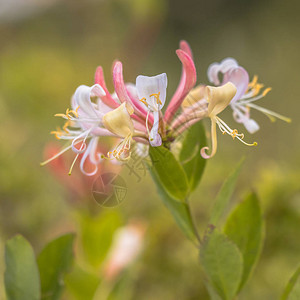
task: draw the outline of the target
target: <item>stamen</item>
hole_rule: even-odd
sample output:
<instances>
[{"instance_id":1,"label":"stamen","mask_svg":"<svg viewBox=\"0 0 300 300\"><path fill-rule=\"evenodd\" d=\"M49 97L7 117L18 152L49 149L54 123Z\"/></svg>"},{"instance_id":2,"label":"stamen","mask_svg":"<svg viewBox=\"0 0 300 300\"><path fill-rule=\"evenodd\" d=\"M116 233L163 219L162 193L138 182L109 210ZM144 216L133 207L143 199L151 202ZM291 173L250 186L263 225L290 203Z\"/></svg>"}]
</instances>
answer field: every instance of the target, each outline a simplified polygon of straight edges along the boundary
<instances>
[{"instance_id":1,"label":"stamen","mask_svg":"<svg viewBox=\"0 0 300 300\"><path fill-rule=\"evenodd\" d=\"M107 156L102 155L101 158L108 160L116 159L119 161L126 161L130 159L131 155L130 151L127 157L121 157L121 155L125 152L130 150L132 134L130 133L125 137L123 141L122 141L117 145L113 151L111 151L107 152Z\"/></svg>"},{"instance_id":2,"label":"stamen","mask_svg":"<svg viewBox=\"0 0 300 300\"><path fill-rule=\"evenodd\" d=\"M70 120L66 121L66 122L63 127L63 130L67 133L69 133L69 130L67 128L70 124Z\"/></svg>"},{"instance_id":3,"label":"stamen","mask_svg":"<svg viewBox=\"0 0 300 300\"><path fill-rule=\"evenodd\" d=\"M150 110L148 110L146 118L146 128L148 135L149 136L150 136L150 132L148 124L148 122Z\"/></svg>"},{"instance_id":4,"label":"stamen","mask_svg":"<svg viewBox=\"0 0 300 300\"><path fill-rule=\"evenodd\" d=\"M160 96L160 92L152 94L151 93L150 97L154 96L156 99L157 104L163 105L162 104L162 103L159 97Z\"/></svg>"},{"instance_id":5,"label":"stamen","mask_svg":"<svg viewBox=\"0 0 300 300\"><path fill-rule=\"evenodd\" d=\"M85 151L86 146L85 142L91 130L92 129L88 130L85 136L85 137L82 142L80 149L79 149L75 158L73 161L69 171L68 175L71 175L72 171L72 170L79 155L80 154L84 152L82 152L83 148ZM72 146L71 144L73 150L74 148L74 147L76 144L75 145L73 140Z\"/></svg>"},{"instance_id":6,"label":"stamen","mask_svg":"<svg viewBox=\"0 0 300 300\"><path fill-rule=\"evenodd\" d=\"M61 131L51 131L50 134L54 134L56 139L60 140L61 139L60 134L61 136Z\"/></svg>"},{"instance_id":7,"label":"stamen","mask_svg":"<svg viewBox=\"0 0 300 300\"><path fill-rule=\"evenodd\" d=\"M244 134L242 133L238 133L238 130L236 129L232 130L223 120L216 116L215 115L215 120L217 124L223 135L226 134L230 135L234 139L236 138L244 144L248 146L257 146L257 142L255 142L251 144L248 143L243 140L244 138Z\"/></svg>"},{"instance_id":8,"label":"stamen","mask_svg":"<svg viewBox=\"0 0 300 300\"><path fill-rule=\"evenodd\" d=\"M41 163L40 162L40 166L43 166L47 164L61 155L67 151L72 148L72 145L71 145L67 147L60 151L60 152L56 154L52 157L45 161Z\"/></svg>"},{"instance_id":9,"label":"stamen","mask_svg":"<svg viewBox=\"0 0 300 300\"><path fill-rule=\"evenodd\" d=\"M263 98L265 96L270 92L272 88L270 87L269 87L265 89L262 94Z\"/></svg>"},{"instance_id":10,"label":"stamen","mask_svg":"<svg viewBox=\"0 0 300 300\"><path fill-rule=\"evenodd\" d=\"M139 100L140 101L146 105L148 108L148 103L146 102L146 98L145 97Z\"/></svg>"},{"instance_id":11,"label":"stamen","mask_svg":"<svg viewBox=\"0 0 300 300\"><path fill-rule=\"evenodd\" d=\"M248 106L253 108L259 111L260 111L266 115L272 122L276 121L276 118L280 119L288 123L290 123L292 119L279 114L272 111L256 105L251 103L249 103Z\"/></svg>"},{"instance_id":12,"label":"stamen","mask_svg":"<svg viewBox=\"0 0 300 300\"><path fill-rule=\"evenodd\" d=\"M254 87L257 83L258 79L258 76L256 75L255 74L252 80L248 85L248 87L249 89Z\"/></svg>"},{"instance_id":13,"label":"stamen","mask_svg":"<svg viewBox=\"0 0 300 300\"><path fill-rule=\"evenodd\" d=\"M56 117L61 117L67 119L68 119L67 115L60 113L53 115Z\"/></svg>"},{"instance_id":14,"label":"stamen","mask_svg":"<svg viewBox=\"0 0 300 300\"><path fill-rule=\"evenodd\" d=\"M259 94L260 90L265 86L262 84L257 83L253 88L254 91L252 97L253 97Z\"/></svg>"},{"instance_id":15,"label":"stamen","mask_svg":"<svg viewBox=\"0 0 300 300\"><path fill-rule=\"evenodd\" d=\"M71 110L68 108L66 109L66 113L64 114L61 113L55 114L55 117L60 117L70 120L75 117L76 118L78 118L78 110L80 106L79 106L75 109L77 110ZM73 116L71 115L72 113L73 115Z\"/></svg>"}]
</instances>

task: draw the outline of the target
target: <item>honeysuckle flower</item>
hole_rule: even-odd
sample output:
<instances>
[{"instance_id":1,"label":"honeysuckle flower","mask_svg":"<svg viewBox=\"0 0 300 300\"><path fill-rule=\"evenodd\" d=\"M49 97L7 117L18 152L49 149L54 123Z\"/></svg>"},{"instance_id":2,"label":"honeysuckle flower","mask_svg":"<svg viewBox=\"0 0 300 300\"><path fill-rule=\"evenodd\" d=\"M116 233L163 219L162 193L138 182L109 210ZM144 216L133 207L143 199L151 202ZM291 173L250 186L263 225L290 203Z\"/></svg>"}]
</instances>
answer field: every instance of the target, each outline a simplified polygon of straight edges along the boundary
<instances>
[{"instance_id":1,"label":"honeysuckle flower","mask_svg":"<svg viewBox=\"0 0 300 300\"><path fill-rule=\"evenodd\" d=\"M70 140L71 144L42 164L43 165L56 158L71 148L76 155L69 172L71 174L74 164L81 153L80 170L85 174L91 176L97 173L98 169L97 165L100 163L101 158L101 154L97 152L97 147L99 136L109 136L113 134L106 129L105 129L102 122L103 117L107 111L112 109L102 103L101 98L105 96L105 92L101 86L96 84L91 87L82 85L77 88L71 102L72 109L67 109L66 114L56 114L56 116L61 117L66 120L66 121L62 129L59 128L55 131L50 132L55 135L57 139ZM94 170L90 172L87 172L84 167L87 157L94 166ZM97 102L92 102L92 98L97 98ZM86 144L89 139L88 145Z\"/></svg>"},{"instance_id":2,"label":"honeysuckle flower","mask_svg":"<svg viewBox=\"0 0 300 300\"><path fill-rule=\"evenodd\" d=\"M71 103L71 109L67 109L66 114L56 114L66 120L64 127L52 132L58 139L69 140L71 144L43 164L49 162L71 148L76 154L69 173L80 154L80 168L85 175L94 175L102 158L119 162L127 162L131 156L131 146L133 142L137 144L135 149L140 149L141 156L147 155L149 146L156 147L163 144L173 150L172 142L178 141L177 137L195 123L205 118L211 118L211 154L207 154L208 147L201 148L201 155L205 158L209 158L215 155L217 147L216 129L217 125L223 134L227 134L250 146L256 145L256 143L249 144L243 141L244 135L231 128L218 116L229 104L233 111L234 118L237 122L242 123L251 134L259 129L257 122L250 118L250 108L254 108L268 115L272 120L276 117L290 122L289 119L252 103L264 96L270 91L270 87L260 93L263 85L257 83L257 76L249 84L249 76L246 70L238 65L237 60L229 58L209 66L208 73L209 80L214 83L217 87L207 86L202 84L195 87L197 77L191 49L185 41L180 41L180 47L176 53L182 64L182 73L180 82L164 113L162 111L166 101L167 77L166 73L152 76L137 75L136 84L124 83L122 62L116 61L113 66L113 76L114 90L111 94L107 88L102 67L98 67L95 74L95 83L92 87L81 86L76 90ZM117 139L116 146L105 155L98 152L98 144L102 136L110 136ZM94 170L88 173L84 166L87 159L94 165ZM223 77L221 81L219 77L221 73Z\"/></svg>"},{"instance_id":3,"label":"honeysuckle flower","mask_svg":"<svg viewBox=\"0 0 300 300\"><path fill-rule=\"evenodd\" d=\"M150 77L146 76L139 75L136 79L136 84L137 94L141 102L147 107L148 111L146 121L146 126L149 136L149 141L152 146L159 146L163 143L160 135L158 132L160 120L160 113L165 103L166 97L167 79L167 75L164 73L159 75ZM149 132L148 123L148 117L150 112L152 112L154 119L152 128Z\"/></svg>"},{"instance_id":4,"label":"honeysuckle flower","mask_svg":"<svg viewBox=\"0 0 300 300\"><path fill-rule=\"evenodd\" d=\"M255 120L251 119L250 114L250 109L253 108L263 113L269 117L272 122L277 118L287 122L291 122L291 119L290 119L272 111L252 103L267 95L271 88L267 88L262 91L264 85L257 82L258 77L254 76L253 80L249 83L249 76L247 72L243 67L239 66L236 60L232 58L227 58L219 63L214 63L209 66L207 73L209 80L216 85L222 85L228 82L232 83L237 87L237 92L235 96L231 101L230 105L233 111L233 116L236 121L244 125L248 132L254 133L259 130L259 126ZM222 84L220 81L219 77L220 72L223 76Z\"/></svg>"},{"instance_id":5,"label":"honeysuckle flower","mask_svg":"<svg viewBox=\"0 0 300 300\"><path fill-rule=\"evenodd\" d=\"M210 158L215 155L217 149L217 145L216 124L223 134L229 134L233 139L237 138L239 140L243 143L249 146L254 146L258 143L249 144L243 141L244 135L239 133L236 129L232 130L218 115L226 108L235 96L237 92L235 85L229 82L220 87L215 87L207 86L204 91L205 97L208 103L207 114L211 121L211 137L212 145L211 154L209 155L205 152L209 148L204 146L201 150L201 154L203 158Z\"/></svg>"}]
</instances>

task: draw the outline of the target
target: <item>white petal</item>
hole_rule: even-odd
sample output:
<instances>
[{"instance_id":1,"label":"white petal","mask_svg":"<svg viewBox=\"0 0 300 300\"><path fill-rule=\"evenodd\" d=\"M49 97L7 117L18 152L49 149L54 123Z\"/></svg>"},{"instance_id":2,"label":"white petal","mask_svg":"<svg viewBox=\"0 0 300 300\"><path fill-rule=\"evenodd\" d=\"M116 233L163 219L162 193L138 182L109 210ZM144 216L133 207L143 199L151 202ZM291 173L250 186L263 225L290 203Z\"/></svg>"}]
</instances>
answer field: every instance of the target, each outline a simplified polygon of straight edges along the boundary
<instances>
[{"instance_id":1,"label":"white petal","mask_svg":"<svg viewBox=\"0 0 300 300\"><path fill-rule=\"evenodd\" d=\"M260 128L258 124L255 120L251 119L245 119L243 122L244 125L247 131L252 134L258 131Z\"/></svg>"},{"instance_id":2,"label":"white petal","mask_svg":"<svg viewBox=\"0 0 300 300\"><path fill-rule=\"evenodd\" d=\"M94 165L94 170L90 172L85 171L84 167L86 159L87 159L89 155L91 159L91 153L94 149L93 150L94 144L93 138L89 144L81 159L80 164L80 169L82 172L84 174L88 176L92 176L96 174L98 170L97 164L95 164L92 162L93 167Z\"/></svg>"},{"instance_id":3,"label":"white petal","mask_svg":"<svg viewBox=\"0 0 300 300\"><path fill-rule=\"evenodd\" d=\"M158 132L159 124L159 112L153 112L154 120L153 126L150 132L149 139L150 144L155 147L158 146L159 146L163 143L162 142L161 138Z\"/></svg>"},{"instance_id":4,"label":"white petal","mask_svg":"<svg viewBox=\"0 0 300 300\"><path fill-rule=\"evenodd\" d=\"M74 100L76 103L84 113L89 115L91 117L98 117L98 115L91 100L91 97L97 96L98 98L106 94L100 85L97 84L91 87L90 87L83 85L79 86L75 92L74 96Z\"/></svg>"},{"instance_id":5,"label":"white petal","mask_svg":"<svg viewBox=\"0 0 300 300\"><path fill-rule=\"evenodd\" d=\"M212 64L208 67L207 74L208 78L210 82L216 85L220 85L220 81L218 77L219 69L219 65L218 63L214 63Z\"/></svg>"},{"instance_id":6,"label":"white petal","mask_svg":"<svg viewBox=\"0 0 300 300\"><path fill-rule=\"evenodd\" d=\"M158 111L164 106L166 98L167 79L167 75L164 73L161 74L156 76L151 77L139 75L136 79L136 84L137 92L139 99L141 99L145 98L147 103L148 103L149 107L152 111ZM149 96L153 94L157 94L160 93L159 98L161 102L161 104L157 103L157 99L153 96Z\"/></svg>"},{"instance_id":7,"label":"white petal","mask_svg":"<svg viewBox=\"0 0 300 300\"><path fill-rule=\"evenodd\" d=\"M151 141L150 139L150 143L152 147L157 147L162 145L162 141L161 137L157 132L156 137L155 135Z\"/></svg>"},{"instance_id":8,"label":"white petal","mask_svg":"<svg viewBox=\"0 0 300 300\"><path fill-rule=\"evenodd\" d=\"M239 66L237 61L233 58L232 58L228 57L230 58L225 58L225 59L221 61L220 66L220 72L224 73L228 71L232 68L235 68Z\"/></svg>"},{"instance_id":9,"label":"white petal","mask_svg":"<svg viewBox=\"0 0 300 300\"><path fill-rule=\"evenodd\" d=\"M224 74L232 68L234 68L238 67L238 64L236 60L232 58L228 57L230 58L226 58L219 63L216 62L210 65L208 69L207 74L209 81L215 84L216 85L220 85L219 74L220 73Z\"/></svg>"}]
</instances>

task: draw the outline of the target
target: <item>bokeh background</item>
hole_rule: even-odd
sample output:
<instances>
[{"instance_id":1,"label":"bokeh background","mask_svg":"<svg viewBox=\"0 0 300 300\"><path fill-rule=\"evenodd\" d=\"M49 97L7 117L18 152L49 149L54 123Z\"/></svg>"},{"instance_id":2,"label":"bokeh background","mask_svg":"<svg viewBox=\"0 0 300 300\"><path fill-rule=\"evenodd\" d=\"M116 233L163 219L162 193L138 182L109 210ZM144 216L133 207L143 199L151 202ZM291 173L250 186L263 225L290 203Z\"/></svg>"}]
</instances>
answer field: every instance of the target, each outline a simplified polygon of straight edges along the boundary
<instances>
[{"instance_id":1,"label":"bokeh background","mask_svg":"<svg viewBox=\"0 0 300 300\"><path fill-rule=\"evenodd\" d=\"M260 81L273 88L271 93L261 101L262 105L292 118L293 122L289 124L279 121L272 123L262 114L253 112L262 129L258 133L246 139L258 141L259 147L249 148L227 137L219 136L219 149L216 157L209 161L201 184L193 195L191 202L199 228L203 230L215 197L223 181L243 155L247 157L232 204L254 189L260 197L266 221L266 239L262 255L256 269L239 299L278 299L289 277L300 263L300 136L299 113L300 109L299 74L300 66L299 1L261 0L210 0L97 0L76 1L66 0L0 0L0 115L1 119L0 140L0 239L2 256L4 242L16 233L21 233L32 243L37 254L46 242L62 233L76 231L79 241L86 232L85 242L98 245L95 249L104 257L114 228L136 218L147 224L144 250L137 261L126 275L126 292L120 299L209 299L206 293L201 268L197 265L198 253L184 237L161 202L147 173L140 182L124 167L121 173L128 187L127 199L116 209L104 209L95 203L89 188L79 190L70 183L74 177L60 176L51 170L51 166L42 168L38 165L44 158L45 146L50 142L62 146L48 133L62 123L52 115L68 108L70 97L79 84L92 85L95 68L100 64L104 67L108 86L112 89L111 66L116 57L123 62L126 81L133 82L138 74L153 75L166 72L169 80L168 95L174 93L180 77L181 67L175 53L181 39L187 40L192 47L198 72L198 83L208 83L206 71L209 64L229 56L233 57L253 75L258 74ZM91 266L84 268L96 277L103 258L96 261L90 260ZM76 296L70 283L65 294L65 299L90 299ZM226 110L222 116L229 124L233 123L231 112ZM0 264L1 273L0 298L4 298L2 279L3 271L3 258ZM82 260L79 248L76 252L78 260ZM76 168L74 176L82 180ZM86 262L78 262L82 269ZM64 157L72 161L71 154Z\"/></svg>"}]
</instances>

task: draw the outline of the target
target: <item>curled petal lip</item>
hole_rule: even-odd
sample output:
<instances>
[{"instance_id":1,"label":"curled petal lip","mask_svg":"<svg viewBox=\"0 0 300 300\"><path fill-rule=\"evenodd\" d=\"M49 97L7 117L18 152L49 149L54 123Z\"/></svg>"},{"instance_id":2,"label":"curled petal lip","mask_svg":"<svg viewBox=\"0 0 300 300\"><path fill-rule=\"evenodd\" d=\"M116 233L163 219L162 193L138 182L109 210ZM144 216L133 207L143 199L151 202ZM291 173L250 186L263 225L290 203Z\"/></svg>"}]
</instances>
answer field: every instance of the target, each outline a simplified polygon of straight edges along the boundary
<instances>
[{"instance_id":1,"label":"curled petal lip","mask_svg":"<svg viewBox=\"0 0 300 300\"><path fill-rule=\"evenodd\" d=\"M225 83L229 82L233 83L237 87L237 92L233 99L232 99L231 103L233 103L240 99L245 93L247 91L249 82L249 76L247 71L242 67L231 68L228 72L227 71L224 75L222 85L227 84Z\"/></svg>"},{"instance_id":2,"label":"curled petal lip","mask_svg":"<svg viewBox=\"0 0 300 300\"><path fill-rule=\"evenodd\" d=\"M235 68L239 66L237 62L234 58L229 57L224 59L219 63L217 62L213 63L208 67L207 74L209 81L215 84L216 85L220 85L219 74L220 73L224 74L230 70L231 68Z\"/></svg>"},{"instance_id":3,"label":"curled petal lip","mask_svg":"<svg viewBox=\"0 0 300 300\"><path fill-rule=\"evenodd\" d=\"M103 89L99 84L96 84L91 87L90 87L83 85L79 86L76 90L74 96L74 105L76 102L77 106L79 106L81 111L85 114L91 117L99 117L99 116L91 100L91 97L95 96L99 97L103 97L105 95L105 91Z\"/></svg>"}]
</instances>

